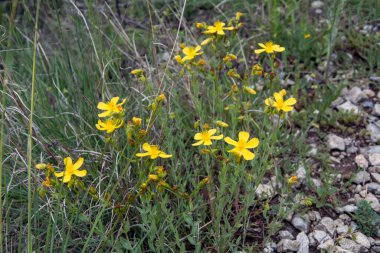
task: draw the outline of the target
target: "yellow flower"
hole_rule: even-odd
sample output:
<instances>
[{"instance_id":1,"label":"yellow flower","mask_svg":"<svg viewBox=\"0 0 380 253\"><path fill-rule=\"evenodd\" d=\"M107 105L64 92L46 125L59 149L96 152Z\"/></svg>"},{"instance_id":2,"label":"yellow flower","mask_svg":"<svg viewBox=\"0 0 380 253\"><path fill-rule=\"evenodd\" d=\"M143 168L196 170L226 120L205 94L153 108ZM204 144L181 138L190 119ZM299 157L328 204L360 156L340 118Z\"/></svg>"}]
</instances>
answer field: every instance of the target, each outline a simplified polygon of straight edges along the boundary
<instances>
[{"instance_id":1,"label":"yellow flower","mask_svg":"<svg viewBox=\"0 0 380 253\"><path fill-rule=\"evenodd\" d=\"M217 131L216 129L209 129L211 130L207 130L200 133L196 133L194 137L194 139L199 141L191 145L194 146L198 146L203 144L203 145L207 146L212 145L212 140L221 140L223 137L223 135L213 136Z\"/></svg>"},{"instance_id":2,"label":"yellow flower","mask_svg":"<svg viewBox=\"0 0 380 253\"><path fill-rule=\"evenodd\" d=\"M235 28L231 27L224 27L225 25L225 23L219 21L215 21L217 22L214 22L214 26L208 26L206 31L203 33L208 34L213 34L215 33L219 35L225 35L224 30L232 30Z\"/></svg>"},{"instance_id":3,"label":"yellow flower","mask_svg":"<svg viewBox=\"0 0 380 253\"><path fill-rule=\"evenodd\" d=\"M257 54L261 54L259 53L265 52L269 54L277 52L281 52L285 51L285 48L280 46L281 45L273 44L273 42L271 41L267 42L265 44L261 43L257 44L263 49L256 49L254 52Z\"/></svg>"},{"instance_id":4,"label":"yellow flower","mask_svg":"<svg viewBox=\"0 0 380 253\"><path fill-rule=\"evenodd\" d=\"M121 127L122 126L124 122L123 120L111 119L106 119L106 121L104 122L99 119L97 125L96 123L96 128L101 131L106 131L107 133L111 133L115 131L116 129Z\"/></svg>"},{"instance_id":5,"label":"yellow flower","mask_svg":"<svg viewBox=\"0 0 380 253\"><path fill-rule=\"evenodd\" d=\"M263 74L263 67L259 64L255 64L252 68L252 74L255 75L259 76Z\"/></svg>"},{"instance_id":6,"label":"yellow flower","mask_svg":"<svg viewBox=\"0 0 380 253\"><path fill-rule=\"evenodd\" d=\"M176 55L174 58L178 63L182 65L184 62L180 55Z\"/></svg>"},{"instance_id":7,"label":"yellow flower","mask_svg":"<svg viewBox=\"0 0 380 253\"><path fill-rule=\"evenodd\" d=\"M205 24L204 23L200 23L198 21L195 25L197 29L198 28L199 29L204 28Z\"/></svg>"},{"instance_id":8,"label":"yellow flower","mask_svg":"<svg viewBox=\"0 0 380 253\"><path fill-rule=\"evenodd\" d=\"M149 174L148 177L148 179L154 181L158 180L158 176L154 174Z\"/></svg>"},{"instance_id":9,"label":"yellow flower","mask_svg":"<svg viewBox=\"0 0 380 253\"><path fill-rule=\"evenodd\" d=\"M144 143L142 147L143 150L147 152L143 153L137 153L136 156L139 157L143 157L150 156L150 159L155 159L158 157L165 158L169 158L173 156L168 154L160 150L158 145L151 145L147 143Z\"/></svg>"},{"instance_id":10,"label":"yellow flower","mask_svg":"<svg viewBox=\"0 0 380 253\"><path fill-rule=\"evenodd\" d=\"M35 168L39 170L43 170L47 168L47 165L44 163L38 163L40 164L37 164L36 163Z\"/></svg>"},{"instance_id":11,"label":"yellow flower","mask_svg":"<svg viewBox=\"0 0 380 253\"><path fill-rule=\"evenodd\" d=\"M239 21L240 19L244 14L241 12L236 12L236 20Z\"/></svg>"},{"instance_id":12,"label":"yellow flower","mask_svg":"<svg viewBox=\"0 0 380 253\"><path fill-rule=\"evenodd\" d=\"M253 88L246 86L244 86L244 90L248 93L252 95L255 95L256 93L256 92Z\"/></svg>"},{"instance_id":13,"label":"yellow flower","mask_svg":"<svg viewBox=\"0 0 380 253\"><path fill-rule=\"evenodd\" d=\"M218 121L220 120L216 121L216 124L221 127L226 128L229 126L228 124L222 121Z\"/></svg>"},{"instance_id":14,"label":"yellow flower","mask_svg":"<svg viewBox=\"0 0 380 253\"><path fill-rule=\"evenodd\" d=\"M183 50L184 55L185 53L185 57L182 58L182 61L185 61L194 59L196 55L197 56L203 54L203 52L200 52L201 48L201 46L196 46L195 48L193 47L185 47Z\"/></svg>"},{"instance_id":15,"label":"yellow flower","mask_svg":"<svg viewBox=\"0 0 380 253\"><path fill-rule=\"evenodd\" d=\"M157 102L166 101L166 97L165 94L162 93L158 96L157 96L156 100Z\"/></svg>"},{"instance_id":16,"label":"yellow flower","mask_svg":"<svg viewBox=\"0 0 380 253\"><path fill-rule=\"evenodd\" d=\"M142 121L142 119L140 118L134 117L133 116L132 121L135 127L139 127L141 125Z\"/></svg>"},{"instance_id":17,"label":"yellow flower","mask_svg":"<svg viewBox=\"0 0 380 253\"><path fill-rule=\"evenodd\" d=\"M141 69L135 69L130 72L132 75L140 75L144 73L145 72Z\"/></svg>"},{"instance_id":18,"label":"yellow flower","mask_svg":"<svg viewBox=\"0 0 380 253\"><path fill-rule=\"evenodd\" d=\"M58 172L54 173L57 178L63 177L63 183L67 183L67 182L71 181L73 175L80 177L83 177L87 175L87 171L85 170L79 170L79 168L83 165L84 159L85 158L80 157L74 165L70 157L66 157L64 160L65 167L65 171L61 172Z\"/></svg>"},{"instance_id":19,"label":"yellow flower","mask_svg":"<svg viewBox=\"0 0 380 253\"><path fill-rule=\"evenodd\" d=\"M294 105L297 102L295 98L290 98L284 101L284 94L286 94L286 92L285 90L281 90L281 91L277 93L276 91L274 94L274 101L272 98L268 98L265 100L265 104L270 107L274 107L275 108L280 112L281 110L285 112L288 112L294 109Z\"/></svg>"},{"instance_id":20,"label":"yellow flower","mask_svg":"<svg viewBox=\"0 0 380 253\"><path fill-rule=\"evenodd\" d=\"M294 175L295 176L291 176L288 180L288 184L291 185L292 185L298 182L298 177Z\"/></svg>"},{"instance_id":21,"label":"yellow flower","mask_svg":"<svg viewBox=\"0 0 380 253\"><path fill-rule=\"evenodd\" d=\"M259 141L258 138L252 138L250 141L249 138L250 137L248 132L241 131L240 133L239 131L239 140L235 141L229 137L224 138L225 142L236 147L232 149L227 151L238 157L244 156L242 157L246 160L251 160L255 158L255 154L248 150L248 149L252 149L257 147L259 145Z\"/></svg>"},{"instance_id":22,"label":"yellow flower","mask_svg":"<svg viewBox=\"0 0 380 253\"><path fill-rule=\"evenodd\" d=\"M305 39L307 39L311 37L312 36L308 33L307 32L304 36Z\"/></svg>"},{"instance_id":23,"label":"yellow flower","mask_svg":"<svg viewBox=\"0 0 380 253\"><path fill-rule=\"evenodd\" d=\"M105 117L112 116L112 115L121 113L125 110L122 107L122 106L126 101L126 99L125 99L120 103L118 103L119 99L119 97L113 97L110 101L106 103L102 102L99 102L97 108L101 110L106 111L97 115L100 117Z\"/></svg>"},{"instance_id":24,"label":"yellow flower","mask_svg":"<svg viewBox=\"0 0 380 253\"><path fill-rule=\"evenodd\" d=\"M201 42L201 46L204 46L208 44L214 40L212 39L214 38L210 37L206 39Z\"/></svg>"},{"instance_id":25,"label":"yellow flower","mask_svg":"<svg viewBox=\"0 0 380 253\"><path fill-rule=\"evenodd\" d=\"M51 187L52 186L52 182L50 178L51 177L46 177L46 178L42 183L43 186L46 187Z\"/></svg>"},{"instance_id":26,"label":"yellow flower","mask_svg":"<svg viewBox=\"0 0 380 253\"><path fill-rule=\"evenodd\" d=\"M237 59L236 55L232 54L227 54L223 59L224 62L232 61Z\"/></svg>"}]
</instances>

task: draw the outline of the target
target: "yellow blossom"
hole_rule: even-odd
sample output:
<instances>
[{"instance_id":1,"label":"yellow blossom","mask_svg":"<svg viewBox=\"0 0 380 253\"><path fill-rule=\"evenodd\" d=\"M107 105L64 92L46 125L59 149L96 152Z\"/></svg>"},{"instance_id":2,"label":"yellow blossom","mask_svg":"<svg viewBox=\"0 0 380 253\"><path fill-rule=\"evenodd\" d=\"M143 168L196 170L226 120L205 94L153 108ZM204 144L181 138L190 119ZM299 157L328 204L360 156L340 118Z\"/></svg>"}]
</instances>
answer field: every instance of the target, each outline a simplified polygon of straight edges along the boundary
<instances>
[{"instance_id":1,"label":"yellow blossom","mask_svg":"<svg viewBox=\"0 0 380 253\"><path fill-rule=\"evenodd\" d=\"M228 124L222 121L218 121L220 120L216 121L216 124L221 127L226 128L229 126Z\"/></svg>"},{"instance_id":2,"label":"yellow blossom","mask_svg":"<svg viewBox=\"0 0 380 253\"><path fill-rule=\"evenodd\" d=\"M156 99L157 102L165 101L166 99L165 93L164 95L163 93L159 95Z\"/></svg>"},{"instance_id":3,"label":"yellow blossom","mask_svg":"<svg viewBox=\"0 0 380 253\"><path fill-rule=\"evenodd\" d=\"M42 170L46 169L47 165L44 163L38 163L40 164L36 164L35 167L37 169Z\"/></svg>"},{"instance_id":4,"label":"yellow blossom","mask_svg":"<svg viewBox=\"0 0 380 253\"><path fill-rule=\"evenodd\" d=\"M227 54L223 59L224 62L232 61L237 59L236 55L232 54Z\"/></svg>"},{"instance_id":5,"label":"yellow blossom","mask_svg":"<svg viewBox=\"0 0 380 253\"><path fill-rule=\"evenodd\" d=\"M50 178L51 177L46 177L46 178L42 183L43 186L46 187L51 187L52 186L52 182Z\"/></svg>"},{"instance_id":6,"label":"yellow blossom","mask_svg":"<svg viewBox=\"0 0 380 253\"><path fill-rule=\"evenodd\" d=\"M214 38L210 37L206 39L201 42L201 46L204 46L208 44L214 40L212 39Z\"/></svg>"},{"instance_id":7,"label":"yellow blossom","mask_svg":"<svg viewBox=\"0 0 380 253\"><path fill-rule=\"evenodd\" d=\"M109 102L105 103L103 102L99 102L97 106L98 109L105 111L105 112L98 114L99 117L106 117L111 116L115 114L119 114L123 112L124 110L122 107L122 106L126 101L126 99L125 99L120 103L118 103L119 99L119 97L113 97Z\"/></svg>"},{"instance_id":8,"label":"yellow blossom","mask_svg":"<svg viewBox=\"0 0 380 253\"><path fill-rule=\"evenodd\" d=\"M294 105L297 102L295 98L290 98L284 101L284 94L286 94L286 92L287 91L283 90L282 91L274 93L274 101L272 98L268 98L265 100L265 104L270 107L273 107L277 109L277 111L289 112L289 111L293 110L294 106Z\"/></svg>"},{"instance_id":9,"label":"yellow blossom","mask_svg":"<svg viewBox=\"0 0 380 253\"><path fill-rule=\"evenodd\" d=\"M307 39L311 37L312 36L308 33L307 32L304 36L305 39Z\"/></svg>"},{"instance_id":10,"label":"yellow blossom","mask_svg":"<svg viewBox=\"0 0 380 253\"><path fill-rule=\"evenodd\" d=\"M248 150L248 149L252 149L257 147L259 145L259 141L258 138L253 138L249 140L250 136L248 132L241 131L240 133L239 131L239 140L235 141L229 137L224 138L225 142L233 146L235 146L235 148L227 151L231 153L238 157L244 156L242 157L246 160L251 160L255 158L255 154Z\"/></svg>"},{"instance_id":11,"label":"yellow blossom","mask_svg":"<svg viewBox=\"0 0 380 253\"><path fill-rule=\"evenodd\" d=\"M83 165L84 159L85 158L80 157L74 165L70 157L66 157L64 160L65 167L65 171L61 172L58 172L54 173L57 178L63 177L63 183L67 183L67 182L71 181L73 175L80 177L83 177L87 175L87 171L85 170L79 170L79 168Z\"/></svg>"},{"instance_id":12,"label":"yellow blossom","mask_svg":"<svg viewBox=\"0 0 380 253\"><path fill-rule=\"evenodd\" d=\"M180 55L176 55L174 58L178 63L182 65L184 62Z\"/></svg>"},{"instance_id":13,"label":"yellow blossom","mask_svg":"<svg viewBox=\"0 0 380 253\"><path fill-rule=\"evenodd\" d=\"M292 185L298 182L298 177L294 175L292 176L288 179L288 184L291 185Z\"/></svg>"},{"instance_id":14,"label":"yellow blossom","mask_svg":"<svg viewBox=\"0 0 380 253\"><path fill-rule=\"evenodd\" d=\"M139 127L141 125L142 121L142 119L137 117L133 117L132 120L132 121L134 125L134 126Z\"/></svg>"},{"instance_id":15,"label":"yellow blossom","mask_svg":"<svg viewBox=\"0 0 380 253\"><path fill-rule=\"evenodd\" d=\"M231 27L225 27L225 23L219 21L215 21L213 26L208 26L206 31L203 33L208 34L215 34L215 33L219 35L225 35L224 30L232 30L235 28Z\"/></svg>"},{"instance_id":16,"label":"yellow blossom","mask_svg":"<svg viewBox=\"0 0 380 253\"><path fill-rule=\"evenodd\" d=\"M185 61L194 59L196 55L197 56L203 54L203 52L201 52L201 46L196 46L195 48L193 47L185 47L182 52L185 54L185 57L182 58L182 61Z\"/></svg>"},{"instance_id":17,"label":"yellow blossom","mask_svg":"<svg viewBox=\"0 0 380 253\"><path fill-rule=\"evenodd\" d=\"M200 23L198 21L195 25L197 29L198 28L199 29L204 28L205 24L204 23Z\"/></svg>"},{"instance_id":18,"label":"yellow blossom","mask_svg":"<svg viewBox=\"0 0 380 253\"><path fill-rule=\"evenodd\" d=\"M263 74L263 69L261 65L259 64L255 64L252 68L252 74L255 75L259 76Z\"/></svg>"},{"instance_id":19,"label":"yellow blossom","mask_svg":"<svg viewBox=\"0 0 380 253\"><path fill-rule=\"evenodd\" d=\"M285 51L285 48L280 46L280 45L275 44L271 41L267 42L265 44L261 43L257 44L263 49L256 49L254 52L257 54L261 54L259 53L265 52L269 54L277 52L281 52Z\"/></svg>"},{"instance_id":20,"label":"yellow blossom","mask_svg":"<svg viewBox=\"0 0 380 253\"><path fill-rule=\"evenodd\" d=\"M244 90L248 93L252 95L255 95L256 93L256 92L253 88L246 86L244 86Z\"/></svg>"},{"instance_id":21,"label":"yellow blossom","mask_svg":"<svg viewBox=\"0 0 380 253\"><path fill-rule=\"evenodd\" d=\"M241 12L236 12L235 16L236 14L236 20L239 21L244 14Z\"/></svg>"},{"instance_id":22,"label":"yellow blossom","mask_svg":"<svg viewBox=\"0 0 380 253\"><path fill-rule=\"evenodd\" d=\"M101 131L106 131L107 133L111 133L115 131L116 129L121 127L122 126L124 122L123 120L113 119L106 119L105 122L104 122L99 119L97 125L96 123L96 128Z\"/></svg>"},{"instance_id":23,"label":"yellow blossom","mask_svg":"<svg viewBox=\"0 0 380 253\"><path fill-rule=\"evenodd\" d=\"M154 174L149 174L148 177L148 179L154 181L158 180L158 176Z\"/></svg>"},{"instance_id":24,"label":"yellow blossom","mask_svg":"<svg viewBox=\"0 0 380 253\"><path fill-rule=\"evenodd\" d=\"M130 72L132 75L140 75L144 73L145 72L141 69L135 69Z\"/></svg>"},{"instance_id":25,"label":"yellow blossom","mask_svg":"<svg viewBox=\"0 0 380 253\"><path fill-rule=\"evenodd\" d=\"M203 144L203 145L207 146L212 145L212 140L221 140L223 137L223 135L213 136L217 131L216 129L209 129L211 130L207 130L200 133L196 133L194 137L194 139L199 141L191 145L194 146L198 146Z\"/></svg>"},{"instance_id":26,"label":"yellow blossom","mask_svg":"<svg viewBox=\"0 0 380 253\"><path fill-rule=\"evenodd\" d=\"M147 152L143 153L137 153L136 156L139 157L143 157L150 156L150 159L155 159L158 157L165 158L169 158L173 156L165 153L166 152L161 151L159 146L157 145L151 145L147 143L144 143L142 147L143 150Z\"/></svg>"}]
</instances>

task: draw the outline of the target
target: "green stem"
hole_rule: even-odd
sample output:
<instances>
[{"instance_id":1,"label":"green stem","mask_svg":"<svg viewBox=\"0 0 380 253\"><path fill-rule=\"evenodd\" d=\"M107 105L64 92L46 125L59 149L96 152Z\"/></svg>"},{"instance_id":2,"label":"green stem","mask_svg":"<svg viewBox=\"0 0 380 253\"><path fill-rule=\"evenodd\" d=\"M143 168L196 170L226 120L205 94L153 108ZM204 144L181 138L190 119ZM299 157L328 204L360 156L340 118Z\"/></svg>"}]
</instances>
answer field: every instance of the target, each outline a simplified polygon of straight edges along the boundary
<instances>
[{"instance_id":1,"label":"green stem","mask_svg":"<svg viewBox=\"0 0 380 253\"><path fill-rule=\"evenodd\" d=\"M38 23L38 18L40 1L38 1L37 6L35 22L33 50L33 57L32 76L31 99L30 109L29 126L29 130L27 146L28 168L27 172L28 186L28 218L27 241L27 246L28 252L32 252L32 233L31 229L32 223L31 224L32 208L32 187L31 183L32 169L32 145L33 125L34 103L35 98L34 97L35 86L36 80L36 65L37 45Z\"/></svg>"}]
</instances>

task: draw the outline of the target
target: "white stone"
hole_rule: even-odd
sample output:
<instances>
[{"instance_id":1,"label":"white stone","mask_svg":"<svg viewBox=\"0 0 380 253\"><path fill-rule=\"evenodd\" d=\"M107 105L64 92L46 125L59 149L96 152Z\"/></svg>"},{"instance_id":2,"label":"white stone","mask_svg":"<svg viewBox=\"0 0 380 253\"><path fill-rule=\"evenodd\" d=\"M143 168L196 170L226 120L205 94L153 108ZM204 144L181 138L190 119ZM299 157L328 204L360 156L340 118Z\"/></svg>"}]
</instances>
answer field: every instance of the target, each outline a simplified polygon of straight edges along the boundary
<instances>
[{"instance_id":1,"label":"white stone","mask_svg":"<svg viewBox=\"0 0 380 253\"><path fill-rule=\"evenodd\" d=\"M304 218L298 215L294 215L291 222L293 226L299 230L305 232L306 234L309 230L309 222Z\"/></svg>"},{"instance_id":2,"label":"white stone","mask_svg":"<svg viewBox=\"0 0 380 253\"><path fill-rule=\"evenodd\" d=\"M356 163L358 167L365 169L367 169L369 164L368 163L368 162L364 155L360 154L356 156L355 159L355 163Z\"/></svg>"},{"instance_id":3,"label":"white stone","mask_svg":"<svg viewBox=\"0 0 380 253\"><path fill-rule=\"evenodd\" d=\"M353 87L353 88L349 90L348 95L345 97L352 102L357 104L358 103L363 100L368 98L368 96L358 87Z\"/></svg>"},{"instance_id":4,"label":"white stone","mask_svg":"<svg viewBox=\"0 0 380 253\"><path fill-rule=\"evenodd\" d=\"M373 114L377 116L380 116L380 104L376 103L378 104L375 104L373 110Z\"/></svg>"},{"instance_id":5,"label":"white stone","mask_svg":"<svg viewBox=\"0 0 380 253\"><path fill-rule=\"evenodd\" d=\"M376 124L370 123L372 124L368 124L366 130L367 128L367 132L368 130L371 136L371 140L374 142L377 142L380 138L380 127Z\"/></svg>"},{"instance_id":6,"label":"white stone","mask_svg":"<svg viewBox=\"0 0 380 253\"><path fill-rule=\"evenodd\" d=\"M343 249L348 250L354 253L358 253L362 251L362 246L351 240L346 238L343 238L339 240L339 244Z\"/></svg>"},{"instance_id":7,"label":"white stone","mask_svg":"<svg viewBox=\"0 0 380 253\"><path fill-rule=\"evenodd\" d=\"M298 250L300 246L300 242L296 241L297 240L282 239L277 245L277 251L280 252L286 252L290 251L294 252Z\"/></svg>"},{"instance_id":8,"label":"white stone","mask_svg":"<svg viewBox=\"0 0 380 253\"><path fill-rule=\"evenodd\" d=\"M363 246L368 249L371 247L371 244L367 237L362 233L361 232L358 232L354 233L355 242Z\"/></svg>"},{"instance_id":9,"label":"white stone","mask_svg":"<svg viewBox=\"0 0 380 253\"><path fill-rule=\"evenodd\" d=\"M331 238L325 231L319 230L314 230L312 233L314 238L319 244L324 242L325 241L329 239L331 239Z\"/></svg>"},{"instance_id":10,"label":"white stone","mask_svg":"<svg viewBox=\"0 0 380 253\"><path fill-rule=\"evenodd\" d=\"M318 245L317 249L322 250L327 250L331 249L334 245L334 241L331 239L329 239L327 240L322 243Z\"/></svg>"},{"instance_id":11,"label":"white stone","mask_svg":"<svg viewBox=\"0 0 380 253\"><path fill-rule=\"evenodd\" d=\"M371 172L371 176L373 180L373 181L380 184L380 174L378 173L373 172L372 174Z\"/></svg>"},{"instance_id":12,"label":"white stone","mask_svg":"<svg viewBox=\"0 0 380 253\"><path fill-rule=\"evenodd\" d=\"M358 106L357 106L353 104L349 101L346 101L346 102L338 106L337 107L339 111L352 112L355 114L358 114L359 113L359 109Z\"/></svg>"},{"instance_id":13,"label":"white stone","mask_svg":"<svg viewBox=\"0 0 380 253\"><path fill-rule=\"evenodd\" d=\"M336 230L338 235L345 234L348 232L349 227L346 225L341 225L343 226L338 226Z\"/></svg>"},{"instance_id":14,"label":"white stone","mask_svg":"<svg viewBox=\"0 0 380 253\"><path fill-rule=\"evenodd\" d=\"M326 232L331 236L333 237L335 233L336 227L336 226L333 220L329 217L323 217L320 222L319 225L323 227Z\"/></svg>"},{"instance_id":15,"label":"white stone","mask_svg":"<svg viewBox=\"0 0 380 253\"><path fill-rule=\"evenodd\" d=\"M283 231L279 231L279 237L282 239L288 239L293 240L294 238L294 237L290 232L286 230L281 230Z\"/></svg>"},{"instance_id":16,"label":"white stone","mask_svg":"<svg viewBox=\"0 0 380 253\"><path fill-rule=\"evenodd\" d=\"M314 1L311 3L311 7L314 9L321 9L324 5L325 4L321 1L317 0L318 1Z\"/></svg>"},{"instance_id":17,"label":"white stone","mask_svg":"<svg viewBox=\"0 0 380 253\"><path fill-rule=\"evenodd\" d=\"M297 251L297 253L309 253L309 240L307 235L303 232L302 232L298 234L296 240L300 243L299 247Z\"/></svg>"},{"instance_id":18,"label":"white stone","mask_svg":"<svg viewBox=\"0 0 380 253\"><path fill-rule=\"evenodd\" d=\"M296 174L296 175L300 182L304 182L306 178L307 173L306 172L306 168L305 170L304 166L301 166L297 169Z\"/></svg>"},{"instance_id":19,"label":"white stone","mask_svg":"<svg viewBox=\"0 0 380 253\"><path fill-rule=\"evenodd\" d=\"M335 149L343 151L345 150L345 144L344 139L334 134L329 134L327 137L327 144L330 150L334 150Z\"/></svg>"},{"instance_id":20,"label":"white stone","mask_svg":"<svg viewBox=\"0 0 380 253\"><path fill-rule=\"evenodd\" d=\"M256 190L256 194L261 198L268 197L272 197L274 195L274 191L273 187L269 184L259 184Z\"/></svg>"},{"instance_id":21,"label":"white stone","mask_svg":"<svg viewBox=\"0 0 380 253\"><path fill-rule=\"evenodd\" d=\"M373 210L376 210L374 211L379 212L380 210L380 205L379 201L372 193L368 193L366 197L365 198L366 201L370 202L370 204Z\"/></svg>"},{"instance_id":22,"label":"white stone","mask_svg":"<svg viewBox=\"0 0 380 253\"><path fill-rule=\"evenodd\" d=\"M374 154L370 154L368 155L370 164L373 166L379 166L380 164L380 153L372 153Z\"/></svg>"},{"instance_id":23,"label":"white stone","mask_svg":"<svg viewBox=\"0 0 380 253\"><path fill-rule=\"evenodd\" d=\"M368 172L364 171L359 171L356 175L353 180L354 183L359 184L365 183L369 181L370 181L371 177L370 179L370 174Z\"/></svg>"}]
</instances>

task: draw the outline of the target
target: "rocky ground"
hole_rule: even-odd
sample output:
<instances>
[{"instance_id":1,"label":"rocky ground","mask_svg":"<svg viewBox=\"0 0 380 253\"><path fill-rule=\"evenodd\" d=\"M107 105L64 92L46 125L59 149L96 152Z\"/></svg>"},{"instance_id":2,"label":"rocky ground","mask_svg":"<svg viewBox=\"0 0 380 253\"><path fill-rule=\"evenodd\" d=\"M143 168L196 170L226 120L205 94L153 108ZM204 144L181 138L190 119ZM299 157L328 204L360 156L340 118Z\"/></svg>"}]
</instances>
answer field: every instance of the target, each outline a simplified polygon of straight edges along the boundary
<instances>
[{"instance_id":1,"label":"rocky ground","mask_svg":"<svg viewBox=\"0 0 380 253\"><path fill-rule=\"evenodd\" d=\"M372 77L362 85L343 89L340 97L333 102L331 109L337 112L349 112L361 118L361 123L352 131L348 131L332 129L327 129L326 138L319 143L311 143L311 156L316 154L321 145L329 151L331 165L336 171L336 182L341 188L349 186L344 195L339 197L339 206L335 206L328 212L316 209L303 214L293 214L288 219L289 225L277 233L278 242L269 244L263 252L296 252L300 253L317 252L369 252L380 253L380 227L377 227L377 234L373 236L366 236L352 217L358 209L358 203L363 200L367 200L374 211L380 214L380 147L379 143L380 137L380 77ZM321 186L322 182L318 177L319 174L317 170L311 174L313 183ZM300 180L305 180L305 168L301 168L296 172ZM369 220L374 218L368 216Z\"/></svg>"}]
</instances>

